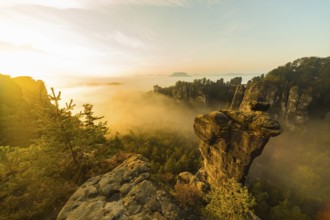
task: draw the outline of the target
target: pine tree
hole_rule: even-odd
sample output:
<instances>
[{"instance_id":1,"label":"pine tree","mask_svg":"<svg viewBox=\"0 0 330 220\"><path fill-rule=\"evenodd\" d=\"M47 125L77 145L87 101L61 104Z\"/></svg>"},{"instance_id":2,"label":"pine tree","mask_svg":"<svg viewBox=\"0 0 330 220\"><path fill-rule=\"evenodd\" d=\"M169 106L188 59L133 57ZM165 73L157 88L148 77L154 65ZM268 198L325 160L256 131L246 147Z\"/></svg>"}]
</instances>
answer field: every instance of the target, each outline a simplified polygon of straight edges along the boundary
<instances>
[{"instance_id":1,"label":"pine tree","mask_svg":"<svg viewBox=\"0 0 330 220\"><path fill-rule=\"evenodd\" d=\"M65 175L76 175L78 180L82 174L81 172L86 172L82 166L89 161L90 157L94 157L98 147L106 142L105 135L109 130L106 126L106 122L99 122L97 125L95 122L104 117L95 117L93 111L93 106L89 104L83 104L84 111L77 114L73 115L72 110L74 110L75 105L72 100L63 107L60 106L61 94L60 91L57 95L52 87L49 97L50 103L46 101L45 107L39 121L41 136L36 142L40 146L42 146L46 154L49 154L49 159L55 163L59 164L58 171L68 173Z\"/></svg>"}]
</instances>

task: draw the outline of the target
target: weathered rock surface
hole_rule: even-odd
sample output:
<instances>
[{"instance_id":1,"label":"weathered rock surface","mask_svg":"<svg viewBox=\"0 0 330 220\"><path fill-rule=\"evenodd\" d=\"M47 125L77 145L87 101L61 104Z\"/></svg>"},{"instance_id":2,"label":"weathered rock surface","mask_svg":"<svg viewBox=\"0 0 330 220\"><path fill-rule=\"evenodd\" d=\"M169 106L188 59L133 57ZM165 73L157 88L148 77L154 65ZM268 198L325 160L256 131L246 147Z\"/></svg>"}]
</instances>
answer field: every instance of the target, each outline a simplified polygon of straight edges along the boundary
<instances>
[{"instance_id":1,"label":"weathered rock surface","mask_svg":"<svg viewBox=\"0 0 330 220\"><path fill-rule=\"evenodd\" d=\"M244 181L253 160L262 153L263 149L270 137L276 136L281 133L281 129L280 125L277 121L270 118L269 115L260 111L254 112L220 111L216 111L205 115L196 116L194 126L196 135L201 139L200 150L204 160L204 167L200 170L199 175L203 180L203 178L213 187L219 187L229 178L233 178L240 182Z\"/></svg>"},{"instance_id":2,"label":"weathered rock surface","mask_svg":"<svg viewBox=\"0 0 330 220\"><path fill-rule=\"evenodd\" d=\"M161 189L149 179L149 175L150 165L148 161L140 155L135 155L128 159L112 171L103 175L92 178L81 186L70 198L57 217L58 220L68 220L111 219L121 220L122 219L181 219L180 209L176 205L169 193Z\"/></svg>"},{"instance_id":3,"label":"weathered rock surface","mask_svg":"<svg viewBox=\"0 0 330 220\"><path fill-rule=\"evenodd\" d=\"M199 190L199 191L203 193L207 193L209 190L209 185L201 180L203 180L203 178L199 179L201 178L197 175L194 175L189 172L181 172L177 177L177 184L185 184L193 186Z\"/></svg>"},{"instance_id":4,"label":"weathered rock surface","mask_svg":"<svg viewBox=\"0 0 330 220\"><path fill-rule=\"evenodd\" d=\"M237 85L236 88L233 98L230 108L230 110L238 110L243 99L246 87L243 85Z\"/></svg>"},{"instance_id":5,"label":"weathered rock surface","mask_svg":"<svg viewBox=\"0 0 330 220\"><path fill-rule=\"evenodd\" d=\"M263 81L248 85L248 86L244 94L244 96L240 105L239 110L242 111L259 110L254 108L255 106L250 103L268 103L269 105L267 111L269 108L269 113L275 118L280 121L287 129L293 130L302 126L309 118L308 112L313 100L313 93L309 90L303 90L296 86L289 87L288 85L282 84L280 86L272 82Z\"/></svg>"},{"instance_id":6,"label":"weathered rock surface","mask_svg":"<svg viewBox=\"0 0 330 220\"><path fill-rule=\"evenodd\" d=\"M308 121L312 119L325 119L327 114L330 110L330 101L329 97L330 85L330 57L325 58L311 57L305 57L286 64L271 71L265 76L260 77L253 80L247 85L239 110L244 111L252 109L249 103L253 102L265 102L270 104L269 113L271 116L280 121L283 126L288 130L300 130L304 128Z\"/></svg>"}]
</instances>

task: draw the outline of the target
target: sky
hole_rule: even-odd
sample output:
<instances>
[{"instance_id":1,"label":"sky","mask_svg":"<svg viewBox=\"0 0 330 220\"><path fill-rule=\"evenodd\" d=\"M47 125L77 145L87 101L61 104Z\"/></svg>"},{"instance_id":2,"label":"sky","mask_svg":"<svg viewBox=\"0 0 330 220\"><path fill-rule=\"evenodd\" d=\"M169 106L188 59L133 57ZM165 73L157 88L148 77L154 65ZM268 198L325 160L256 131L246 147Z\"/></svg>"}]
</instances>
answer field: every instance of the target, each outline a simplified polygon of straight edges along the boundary
<instances>
[{"instance_id":1,"label":"sky","mask_svg":"<svg viewBox=\"0 0 330 220\"><path fill-rule=\"evenodd\" d=\"M157 0L0 0L0 73L7 74L12 76L27 75L40 79L75 77L104 77L138 75L168 75L174 72L181 71L193 74L258 73L266 73L274 68L301 57L311 56L326 57L330 55L330 1L325 0Z\"/></svg>"}]
</instances>

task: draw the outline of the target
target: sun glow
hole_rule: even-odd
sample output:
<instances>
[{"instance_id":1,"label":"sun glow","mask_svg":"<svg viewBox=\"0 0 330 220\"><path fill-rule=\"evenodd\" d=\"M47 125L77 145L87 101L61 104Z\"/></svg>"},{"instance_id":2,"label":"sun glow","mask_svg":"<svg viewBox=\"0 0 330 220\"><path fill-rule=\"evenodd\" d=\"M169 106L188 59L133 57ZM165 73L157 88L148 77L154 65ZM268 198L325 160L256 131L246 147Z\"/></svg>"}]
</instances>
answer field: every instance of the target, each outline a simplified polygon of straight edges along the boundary
<instances>
[{"instance_id":1,"label":"sun glow","mask_svg":"<svg viewBox=\"0 0 330 220\"><path fill-rule=\"evenodd\" d=\"M5 74L9 74L13 76L28 75L51 83L54 80L60 81L67 76L78 77L90 76L94 74L98 74L110 76L122 71L118 66L105 65L101 62L105 57L109 57L110 52L105 53L82 36L66 26L61 25L57 23L44 21L24 16L17 15L16 13L8 13L6 18L0 20L0 62L1 72Z\"/></svg>"},{"instance_id":2,"label":"sun glow","mask_svg":"<svg viewBox=\"0 0 330 220\"><path fill-rule=\"evenodd\" d=\"M11 7L9 6L14 6L22 4L26 4L24 5L30 4L43 6L59 8L61 9L72 8L81 7L82 5L76 0L67 0L63 1L53 0L11 0L9 1L2 1L0 2L0 6Z\"/></svg>"},{"instance_id":3,"label":"sun glow","mask_svg":"<svg viewBox=\"0 0 330 220\"><path fill-rule=\"evenodd\" d=\"M126 0L97 1L93 0L68 0L64 1L52 0L0 0L0 72L14 76L21 75L28 75L47 81L53 78L78 77L102 77L130 75L168 75L177 71L183 71L192 74L223 74L231 72L248 73L265 73L277 65L299 57L310 56L328 56L330 48L328 42L330 33L326 27L329 16L326 5L309 3L299 4L291 3L284 7L280 3L233 1L229 1L225 4L215 4L223 1L208 1L204 1ZM286 7L294 9L296 16L288 16Z\"/></svg>"}]
</instances>

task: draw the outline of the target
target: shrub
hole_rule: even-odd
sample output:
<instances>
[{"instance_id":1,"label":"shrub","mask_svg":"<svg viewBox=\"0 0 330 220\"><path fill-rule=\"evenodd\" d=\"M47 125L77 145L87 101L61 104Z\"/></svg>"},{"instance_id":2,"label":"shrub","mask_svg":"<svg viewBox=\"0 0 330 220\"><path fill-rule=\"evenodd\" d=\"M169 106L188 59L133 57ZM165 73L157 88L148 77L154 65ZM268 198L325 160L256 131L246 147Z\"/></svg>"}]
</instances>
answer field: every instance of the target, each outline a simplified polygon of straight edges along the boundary
<instances>
[{"instance_id":1,"label":"shrub","mask_svg":"<svg viewBox=\"0 0 330 220\"><path fill-rule=\"evenodd\" d=\"M253 207L255 204L255 200L252 196L248 191L246 187L242 187L237 181L233 179L229 179L227 183L224 184L221 188L214 190L214 189L208 194L209 202L203 210L203 215L208 219L248 219Z\"/></svg>"},{"instance_id":2,"label":"shrub","mask_svg":"<svg viewBox=\"0 0 330 220\"><path fill-rule=\"evenodd\" d=\"M175 197L176 199L179 203L182 208L187 212L193 215L198 215L200 211L203 201L202 193L196 186L187 184L181 184L177 183L175 186Z\"/></svg>"}]
</instances>

